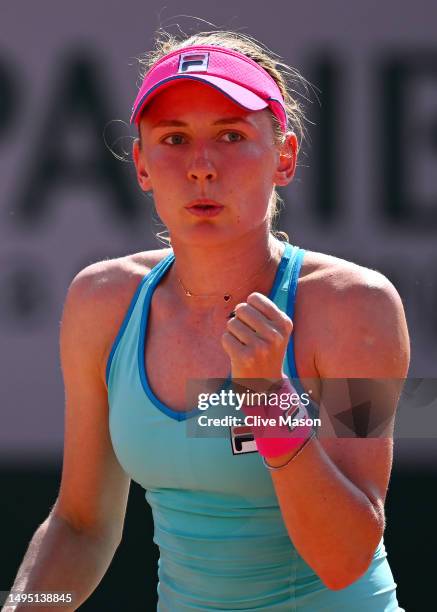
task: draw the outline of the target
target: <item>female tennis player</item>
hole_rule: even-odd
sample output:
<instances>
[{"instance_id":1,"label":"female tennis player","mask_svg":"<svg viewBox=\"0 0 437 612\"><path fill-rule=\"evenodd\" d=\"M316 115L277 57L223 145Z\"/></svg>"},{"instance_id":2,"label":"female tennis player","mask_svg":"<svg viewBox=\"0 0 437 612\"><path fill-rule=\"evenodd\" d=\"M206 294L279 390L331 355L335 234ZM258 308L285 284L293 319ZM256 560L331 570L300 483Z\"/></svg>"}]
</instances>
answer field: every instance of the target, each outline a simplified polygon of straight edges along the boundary
<instances>
[{"instance_id":1,"label":"female tennis player","mask_svg":"<svg viewBox=\"0 0 437 612\"><path fill-rule=\"evenodd\" d=\"M19 571L14 589L74 592L73 610L89 597L105 573L121 540L130 479L142 484L154 518L154 539L160 550L158 569L158 611L233 610L363 612L401 610L384 545L384 504L391 471L393 446L391 437L316 436L305 397L321 403L326 379L381 379L388 408L395 409L398 396L391 392L390 380L405 378L409 363L409 339L402 302L393 285L378 272L326 254L305 250L277 236L272 229L276 187L289 184L295 173L302 123L301 107L288 89L284 65L253 39L236 33L212 32L158 43L151 56L130 118L139 130L132 150L138 181L143 192L152 192L158 214L169 232L171 247L138 253L88 266L73 279L65 302L60 334L61 356L66 395L65 449L61 488L55 505L34 536ZM199 426L199 407L186 400L190 380L213 380L236 381L266 381L273 397L288 396L287 414L303 414L299 423L277 425L270 434L245 421L220 428ZM240 412L223 400L211 402L203 417L251 415L249 402L243 403ZM335 415L352 408L338 396L324 407L325 431ZM300 398L293 408L292 393Z\"/></svg>"}]
</instances>

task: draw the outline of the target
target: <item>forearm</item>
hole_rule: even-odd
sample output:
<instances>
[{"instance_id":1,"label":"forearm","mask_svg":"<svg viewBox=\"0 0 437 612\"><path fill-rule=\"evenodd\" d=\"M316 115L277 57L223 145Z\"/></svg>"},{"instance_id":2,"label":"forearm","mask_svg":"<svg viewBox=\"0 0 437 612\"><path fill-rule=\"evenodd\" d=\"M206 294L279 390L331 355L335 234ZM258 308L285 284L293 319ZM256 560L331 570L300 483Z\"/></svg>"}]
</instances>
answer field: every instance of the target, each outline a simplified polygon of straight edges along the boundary
<instances>
[{"instance_id":1,"label":"forearm","mask_svg":"<svg viewBox=\"0 0 437 612\"><path fill-rule=\"evenodd\" d=\"M16 577L14 584L10 591L27 593L34 591L73 593L73 600L71 604L62 606L62 610L76 610L93 592L103 577L112 559L117 546L111 538L98 537L74 530L69 523L55 514L51 514L35 533L29 545ZM4 612L35 610L33 606L23 604L5 606ZM52 611L54 606L38 606L39 612Z\"/></svg>"},{"instance_id":2,"label":"forearm","mask_svg":"<svg viewBox=\"0 0 437 612\"><path fill-rule=\"evenodd\" d=\"M344 588L360 577L368 567L384 529L384 518L376 509L366 495L359 489L336 467L318 441L314 439L282 470L271 472L274 485L284 521L291 539L302 557L314 570L328 587L332 589ZM286 456L268 461L270 465L281 465L287 460Z\"/></svg>"}]
</instances>

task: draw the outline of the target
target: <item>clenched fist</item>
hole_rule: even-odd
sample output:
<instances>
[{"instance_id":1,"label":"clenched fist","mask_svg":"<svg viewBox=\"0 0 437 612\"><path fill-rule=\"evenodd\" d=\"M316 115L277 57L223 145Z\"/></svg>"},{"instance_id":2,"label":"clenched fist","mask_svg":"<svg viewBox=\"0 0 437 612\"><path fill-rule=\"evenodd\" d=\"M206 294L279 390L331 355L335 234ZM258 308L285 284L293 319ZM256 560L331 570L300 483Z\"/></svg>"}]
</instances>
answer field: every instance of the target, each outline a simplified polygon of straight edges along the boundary
<instances>
[{"instance_id":1,"label":"clenched fist","mask_svg":"<svg viewBox=\"0 0 437 612\"><path fill-rule=\"evenodd\" d=\"M222 346L229 356L231 361L232 379L267 379L273 381L279 381L285 376L283 372L283 363L289 340L293 327L291 319L283 312L271 300L261 293L255 292L249 295L246 302L242 302L235 307L235 317L227 321L227 328L222 337Z\"/></svg>"}]
</instances>

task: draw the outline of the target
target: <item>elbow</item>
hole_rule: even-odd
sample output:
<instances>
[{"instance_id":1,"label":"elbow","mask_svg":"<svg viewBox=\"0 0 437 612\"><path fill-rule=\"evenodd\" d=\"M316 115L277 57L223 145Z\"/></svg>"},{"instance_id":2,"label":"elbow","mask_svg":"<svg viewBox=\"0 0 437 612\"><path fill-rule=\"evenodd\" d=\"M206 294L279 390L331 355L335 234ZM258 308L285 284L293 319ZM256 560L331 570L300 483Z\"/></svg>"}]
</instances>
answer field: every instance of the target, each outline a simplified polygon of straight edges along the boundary
<instances>
[{"instance_id":1,"label":"elbow","mask_svg":"<svg viewBox=\"0 0 437 612\"><path fill-rule=\"evenodd\" d=\"M348 587L354 583L360 576L350 576L345 577L340 577L338 576L326 578L320 578L324 584L329 590L336 591L342 590Z\"/></svg>"},{"instance_id":2,"label":"elbow","mask_svg":"<svg viewBox=\"0 0 437 612\"><path fill-rule=\"evenodd\" d=\"M379 517L375 522L375 528L373 533L368 535L368 545L360 551L360 554L356 554L346 559L342 559L341 563L336 564L331 562L330 566L335 567L335 572L330 571L326 571L320 574L320 578L327 588L334 591L341 590L351 585L361 578L368 570L372 562L379 543L383 537L384 527L384 521L380 522Z\"/></svg>"},{"instance_id":3,"label":"elbow","mask_svg":"<svg viewBox=\"0 0 437 612\"><path fill-rule=\"evenodd\" d=\"M367 563L359 567L355 567L353 572L350 568L343 568L343 571L336 567L336 572L332 574L320 576L320 579L329 590L338 591L347 588L363 576L367 571L371 563L371 559Z\"/></svg>"},{"instance_id":4,"label":"elbow","mask_svg":"<svg viewBox=\"0 0 437 612\"><path fill-rule=\"evenodd\" d=\"M378 546L382 539L384 530L384 522L378 515L375 519L372 514L372 527L363 531L363 537L351 548L350 542L346 547L342 547L338 540L336 545L330 547L329 554L324 556L320 555L320 551L317 552L317 559L314 563L307 559L306 560L321 581L329 590L336 591L342 590L350 586L360 579L369 569L374 558Z\"/></svg>"}]
</instances>

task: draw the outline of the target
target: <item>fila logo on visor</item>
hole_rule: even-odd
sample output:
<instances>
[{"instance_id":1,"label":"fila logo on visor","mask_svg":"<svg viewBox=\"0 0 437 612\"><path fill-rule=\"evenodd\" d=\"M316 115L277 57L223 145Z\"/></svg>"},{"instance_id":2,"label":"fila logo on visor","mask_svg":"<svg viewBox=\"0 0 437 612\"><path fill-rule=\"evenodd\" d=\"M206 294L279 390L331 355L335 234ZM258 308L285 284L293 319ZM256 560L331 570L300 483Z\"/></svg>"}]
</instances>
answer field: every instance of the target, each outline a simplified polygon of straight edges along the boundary
<instances>
[{"instance_id":1,"label":"fila logo on visor","mask_svg":"<svg viewBox=\"0 0 437 612\"><path fill-rule=\"evenodd\" d=\"M209 56L209 52L203 53L185 53L181 54L179 64L178 73L201 72L206 72L208 68Z\"/></svg>"}]
</instances>

